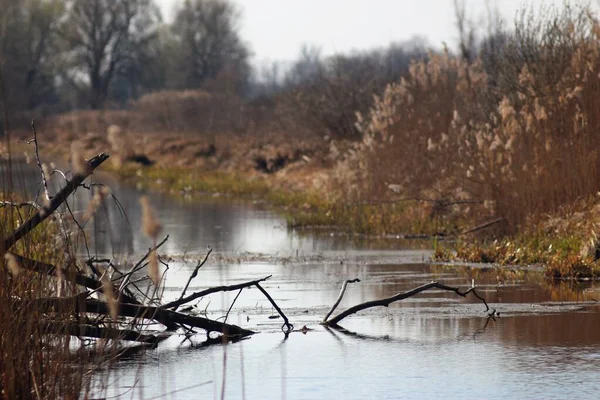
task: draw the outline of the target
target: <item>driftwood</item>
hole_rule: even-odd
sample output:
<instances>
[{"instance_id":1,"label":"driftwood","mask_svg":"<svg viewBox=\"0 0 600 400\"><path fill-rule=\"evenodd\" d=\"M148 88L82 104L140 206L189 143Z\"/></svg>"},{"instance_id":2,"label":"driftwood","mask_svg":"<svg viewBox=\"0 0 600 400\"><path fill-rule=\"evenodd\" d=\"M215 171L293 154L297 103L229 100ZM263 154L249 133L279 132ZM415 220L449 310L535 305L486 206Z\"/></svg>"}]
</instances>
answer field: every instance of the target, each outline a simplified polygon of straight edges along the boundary
<instances>
[{"instance_id":1,"label":"driftwood","mask_svg":"<svg viewBox=\"0 0 600 400\"><path fill-rule=\"evenodd\" d=\"M323 320L322 324L333 327L337 326L339 322L350 315L369 308L382 306L386 307L390 304L416 295L424 291L432 289L439 289L453 292L459 296L464 297L471 293L480 300L486 307L485 312L489 312L488 316L493 316L496 314L496 310L490 308L484 298L477 293L474 286L472 286L465 291L462 291L458 288L445 285L438 282L431 282L418 287L403 293L399 293L393 296L379 300L371 301L359 304L348 309L331 319L327 318L332 314L344 293L346 285L352 281L345 281L341 293L336 304Z\"/></svg>"}]
</instances>

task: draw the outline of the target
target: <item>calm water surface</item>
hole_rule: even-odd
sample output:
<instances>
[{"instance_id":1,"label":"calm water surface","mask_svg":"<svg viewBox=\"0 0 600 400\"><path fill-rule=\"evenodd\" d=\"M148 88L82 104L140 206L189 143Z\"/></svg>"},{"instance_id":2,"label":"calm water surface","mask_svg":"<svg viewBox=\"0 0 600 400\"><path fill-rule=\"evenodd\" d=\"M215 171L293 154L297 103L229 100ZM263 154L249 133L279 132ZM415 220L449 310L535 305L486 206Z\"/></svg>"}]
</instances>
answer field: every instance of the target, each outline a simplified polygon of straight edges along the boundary
<instances>
[{"instance_id":1,"label":"calm water surface","mask_svg":"<svg viewBox=\"0 0 600 400\"><path fill-rule=\"evenodd\" d=\"M285 228L285 221L260 206L212 199L179 201L167 196L152 194L151 200L169 238L160 254L171 257L164 295L166 300L177 298L196 262L210 245L214 251L209 263L203 267L188 291L274 275L264 285L298 329L305 325L313 330L306 333L294 332L286 338L279 329L282 320L268 318L276 313L256 288L242 291L227 321L260 332L249 339L227 345L202 346L205 335L198 335L190 342L177 335L160 344L157 350L118 362L108 380L110 397L179 399L220 398L223 389L226 398L266 399L377 398L600 398L600 306L599 285L550 285L535 271L506 272L484 267L446 267L428 264L428 243L399 241L350 241L340 236L300 234ZM108 180L126 215L111 201L87 227L92 239L82 253L134 261L152 244L140 235L139 191ZM329 330L318 324L337 297L342 280L360 277L361 282L350 285L340 310L360 302L385 297L434 280L467 288L473 278L482 294L501 315L494 320L487 319L483 304L472 298L463 299L441 291L430 291L383 309L370 309L341 322L346 331ZM194 309L216 319L224 316L238 292L216 294L193 303ZM81 190L72 204L74 211L84 211L91 194ZM23 185L23 190L33 194L36 186L33 174Z\"/></svg>"}]
</instances>

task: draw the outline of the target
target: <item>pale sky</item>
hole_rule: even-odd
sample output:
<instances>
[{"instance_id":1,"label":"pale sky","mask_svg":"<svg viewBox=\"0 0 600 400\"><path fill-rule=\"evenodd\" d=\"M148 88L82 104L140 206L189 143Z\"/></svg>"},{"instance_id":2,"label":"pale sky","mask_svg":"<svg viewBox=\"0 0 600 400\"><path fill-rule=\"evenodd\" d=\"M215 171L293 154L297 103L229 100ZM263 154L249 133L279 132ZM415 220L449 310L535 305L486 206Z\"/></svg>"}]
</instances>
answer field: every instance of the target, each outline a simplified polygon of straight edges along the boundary
<instances>
[{"instance_id":1,"label":"pale sky","mask_svg":"<svg viewBox=\"0 0 600 400\"><path fill-rule=\"evenodd\" d=\"M450 48L456 48L457 35L454 23L453 0L233 0L242 11L241 36L249 45L254 55L253 62L258 63L274 61L289 61L296 58L302 45L309 44L321 47L322 54L326 55L385 46L392 42L403 42L415 36L424 36L432 47L440 48L445 41ZM563 4L565 0L495 0L495 4L510 27L517 10L529 4L537 8L543 4ZM485 25L486 0L466 0L468 17ZM167 21L172 17L174 6L182 0L157 0ZM588 4L590 1L574 0L570 3Z\"/></svg>"}]
</instances>

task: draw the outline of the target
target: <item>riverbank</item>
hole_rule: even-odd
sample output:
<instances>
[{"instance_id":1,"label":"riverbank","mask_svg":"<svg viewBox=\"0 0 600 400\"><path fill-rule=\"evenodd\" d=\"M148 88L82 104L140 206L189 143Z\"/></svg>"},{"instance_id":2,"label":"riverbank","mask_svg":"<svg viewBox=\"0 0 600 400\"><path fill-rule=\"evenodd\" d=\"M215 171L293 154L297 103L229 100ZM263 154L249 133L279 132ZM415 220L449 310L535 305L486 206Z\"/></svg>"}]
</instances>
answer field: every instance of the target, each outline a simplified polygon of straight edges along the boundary
<instances>
[{"instance_id":1,"label":"riverbank","mask_svg":"<svg viewBox=\"0 0 600 400\"><path fill-rule=\"evenodd\" d=\"M44 158L68 161L70 144L74 139L81 143L87 157L102 151L112 151L112 161L103 168L123 180L139 187L186 197L236 197L266 203L285 216L289 227L300 229L325 229L345 232L352 235L414 237L431 237L437 261L462 261L492 263L503 265L544 265L549 279L594 279L600 277L598 242L594 234L594 221L600 219L595 201L582 202L546 217L517 235L505 236L493 235L494 225L464 235L481 222L467 218L459 212L439 212L431 202L409 198L402 201L358 202L342 197L334 176L334 164L330 155L331 144L320 138L299 140L270 137L248 137L228 135L208 139L166 133L148 135L120 130L116 139L113 126L113 134L88 133L80 136L60 129L44 133L39 137ZM455 238L438 242L434 237ZM19 151L30 153L32 149L19 147Z\"/></svg>"},{"instance_id":2,"label":"riverbank","mask_svg":"<svg viewBox=\"0 0 600 400\"><path fill-rule=\"evenodd\" d=\"M461 229L458 222L444 216L433 216L431 204L411 199L398 202L370 202L350 201L342 196L332 174L335 163L330 154L331 141L314 137L302 140L291 137L223 135L210 138L172 133L148 134L126 131L113 126L112 134L88 133L80 136L64 129L53 128L40 134L41 151L46 160L55 159L65 162L69 160L71 143L78 141L87 158L104 150L111 154L111 159L103 169L135 186L189 198L200 197L235 197L268 204L285 216L289 227L300 229L327 229L369 236L451 236ZM19 145L19 154L26 152L28 158L33 159L32 148ZM19 136L24 140L27 136L27 132L21 132Z\"/></svg>"}]
</instances>

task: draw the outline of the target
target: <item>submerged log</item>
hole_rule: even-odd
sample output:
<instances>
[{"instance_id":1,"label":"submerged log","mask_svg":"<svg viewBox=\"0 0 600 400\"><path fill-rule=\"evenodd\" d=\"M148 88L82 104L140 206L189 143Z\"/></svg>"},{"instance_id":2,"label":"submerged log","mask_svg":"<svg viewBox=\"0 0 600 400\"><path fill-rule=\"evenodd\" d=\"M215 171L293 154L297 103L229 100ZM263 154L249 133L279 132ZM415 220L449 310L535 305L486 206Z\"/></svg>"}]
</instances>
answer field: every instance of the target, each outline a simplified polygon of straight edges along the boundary
<instances>
[{"instance_id":1,"label":"submerged log","mask_svg":"<svg viewBox=\"0 0 600 400\"><path fill-rule=\"evenodd\" d=\"M164 325L176 323L194 328L199 328L209 332L217 332L232 336L248 336L254 334L255 332L242 328L236 325L227 324L201 317L188 315L169 310L159 307L139 305L140 304L118 303L118 315L127 317L154 320ZM44 298L36 301L36 305L41 310L48 313L70 314L91 313L110 316L110 306L105 302L93 299L85 299L85 293L77 296L65 298Z\"/></svg>"},{"instance_id":2,"label":"submerged log","mask_svg":"<svg viewBox=\"0 0 600 400\"><path fill-rule=\"evenodd\" d=\"M86 337L117 340L131 341L150 344L157 344L165 338L149 334L143 334L136 330L102 327L90 324L71 322L64 323L53 321L46 321L42 323L42 331L46 334L66 334L78 337Z\"/></svg>"}]
</instances>

